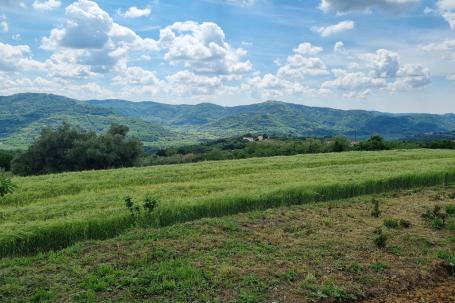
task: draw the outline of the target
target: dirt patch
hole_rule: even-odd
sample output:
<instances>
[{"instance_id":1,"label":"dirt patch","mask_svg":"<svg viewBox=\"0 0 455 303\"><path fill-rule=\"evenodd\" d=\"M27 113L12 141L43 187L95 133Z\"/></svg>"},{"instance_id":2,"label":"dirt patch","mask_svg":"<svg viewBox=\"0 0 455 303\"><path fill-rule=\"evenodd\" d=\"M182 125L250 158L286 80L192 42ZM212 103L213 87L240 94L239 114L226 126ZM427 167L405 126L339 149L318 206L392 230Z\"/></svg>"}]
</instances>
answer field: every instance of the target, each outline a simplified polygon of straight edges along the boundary
<instances>
[{"instance_id":1,"label":"dirt patch","mask_svg":"<svg viewBox=\"0 0 455 303\"><path fill-rule=\"evenodd\" d=\"M425 287L421 287L411 290L405 291L398 293L394 293L381 297L376 297L376 298L363 301L365 303L423 303L451 303L455 302L455 281L454 279L435 285Z\"/></svg>"}]
</instances>

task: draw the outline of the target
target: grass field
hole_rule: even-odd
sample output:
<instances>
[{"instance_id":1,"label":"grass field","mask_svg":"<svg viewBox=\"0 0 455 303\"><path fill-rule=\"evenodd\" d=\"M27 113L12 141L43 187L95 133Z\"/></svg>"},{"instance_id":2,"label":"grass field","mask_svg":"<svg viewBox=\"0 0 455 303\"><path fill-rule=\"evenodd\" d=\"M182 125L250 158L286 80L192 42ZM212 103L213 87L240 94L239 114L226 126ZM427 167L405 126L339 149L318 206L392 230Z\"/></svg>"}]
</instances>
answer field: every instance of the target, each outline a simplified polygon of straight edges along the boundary
<instances>
[{"instance_id":1,"label":"grass field","mask_svg":"<svg viewBox=\"0 0 455 303\"><path fill-rule=\"evenodd\" d=\"M349 199L256 211L218 218L207 218L160 228L134 228L112 239L84 241L62 250L25 257L0 259L0 302L7 302L218 302L354 302L366 300L370 302L452 302L455 295L455 277L450 277L447 261L455 262L455 215L450 215L444 228L436 229L420 215L436 205L443 207L455 206L455 186L451 186L355 197ZM376 229L381 226L387 238L386 248L379 248L375 245ZM381 213L378 218L371 215L373 198L379 201ZM407 227L393 227L385 223L393 220L407 220Z\"/></svg>"},{"instance_id":2,"label":"grass field","mask_svg":"<svg viewBox=\"0 0 455 303\"><path fill-rule=\"evenodd\" d=\"M118 234L131 226L133 222L123 203L123 197L129 195L138 200L149 194L158 198L160 203L151 220L154 225L161 226L200 218L226 215L246 211L311 202L352 197L367 194L419 187L452 183L455 181L455 151L445 150L395 150L380 152L354 152L251 159L141 168L83 172L19 178L13 178L18 187L16 192L2 200L0 208L0 256L23 255L43 250L61 248L83 239L105 239Z\"/></svg>"}]
</instances>

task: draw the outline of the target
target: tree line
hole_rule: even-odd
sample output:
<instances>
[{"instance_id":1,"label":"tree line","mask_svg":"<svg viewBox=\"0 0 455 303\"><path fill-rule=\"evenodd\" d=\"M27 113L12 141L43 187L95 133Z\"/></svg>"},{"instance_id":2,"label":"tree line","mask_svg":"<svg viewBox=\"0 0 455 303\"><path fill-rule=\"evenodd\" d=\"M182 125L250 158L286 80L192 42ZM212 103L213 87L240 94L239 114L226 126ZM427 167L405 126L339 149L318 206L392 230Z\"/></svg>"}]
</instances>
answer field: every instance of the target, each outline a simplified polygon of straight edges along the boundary
<instances>
[{"instance_id":1,"label":"tree line","mask_svg":"<svg viewBox=\"0 0 455 303\"><path fill-rule=\"evenodd\" d=\"M128 126L113 124L104 135L86 131L65 123L56 129L47 128L43 129L39 138L25 151L0 151L0 170L10 170L17 175L33 175L62 172L150 165L171 164L216 160L241 159L255 157L352 151L365 151L420 148L455 149L455 142L451 140L417 141L402 141L396 140L388 141L380 136L373 136L366 140L359 142L354 142L347 138L342 136L331 138L305 138L285 137L261 135L264 140L252 142L242 139L246 137L255 137L250 134L240 137L220 139L192 145L162 149L146 154L142 144L138 139L127 136L129 131Z\"/></svg>"}]
</instances>

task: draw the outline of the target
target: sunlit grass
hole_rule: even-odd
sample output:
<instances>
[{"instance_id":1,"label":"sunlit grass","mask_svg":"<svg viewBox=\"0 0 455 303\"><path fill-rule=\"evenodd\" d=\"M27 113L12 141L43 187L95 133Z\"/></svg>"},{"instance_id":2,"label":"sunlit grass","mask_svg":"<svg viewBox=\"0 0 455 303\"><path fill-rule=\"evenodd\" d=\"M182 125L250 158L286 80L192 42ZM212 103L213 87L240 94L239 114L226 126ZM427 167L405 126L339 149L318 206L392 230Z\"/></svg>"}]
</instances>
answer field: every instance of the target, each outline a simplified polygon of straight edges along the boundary
<instances>
[{"instance_id":1,"label":"sunlit grass","mask_svg":"<svg viewBox=\"0 0 455 303\"><path fill-rule=\"evenodd\" d=\"M119 233L130 226L132 221L123 203L123 197L128 195L140 201L149 193L160 200L160 204L154 214L154 222L163 225L205 217L220 216L245 211L324 200L337 199L372 193L455 182L455 152L447 150L397 150L381 152L355 152L332 154L306 155L212 162L154 167L58 174L44 176L15 178L14 182L19 186L17 192L7 197L0 207L0 255L20 255L40 250L65 247L79 240L107 238Z\"/></svg>"}]
</instances>

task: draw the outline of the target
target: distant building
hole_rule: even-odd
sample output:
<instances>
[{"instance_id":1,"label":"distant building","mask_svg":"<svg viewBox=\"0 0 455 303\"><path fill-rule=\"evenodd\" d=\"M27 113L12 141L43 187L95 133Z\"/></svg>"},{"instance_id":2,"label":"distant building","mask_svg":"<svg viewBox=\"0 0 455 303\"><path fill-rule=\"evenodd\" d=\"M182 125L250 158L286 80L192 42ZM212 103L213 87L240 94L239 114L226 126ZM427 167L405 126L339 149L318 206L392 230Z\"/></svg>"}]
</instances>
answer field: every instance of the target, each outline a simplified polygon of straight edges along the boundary
<instances>
[{"instance_id":1,"label":"distant building","mask_svg":"<svg viewBox=\"0 0 455 303\"><path fill-rule=\"evenodd\" d=\"M264 139L265 138L261 135L257 137L256 140L257 141L263 141Z\"/></svg>"},{"instance_id":2,"label":"distant building","mask_svg":"<svg viewBox=\"0 0 455 303\"><path fill-rule=\"evenodd\" d=\"M252 137L243 137L242 140L244 141L253 142L254 140L254 138Z\"/></svg>"}]
</instances>

